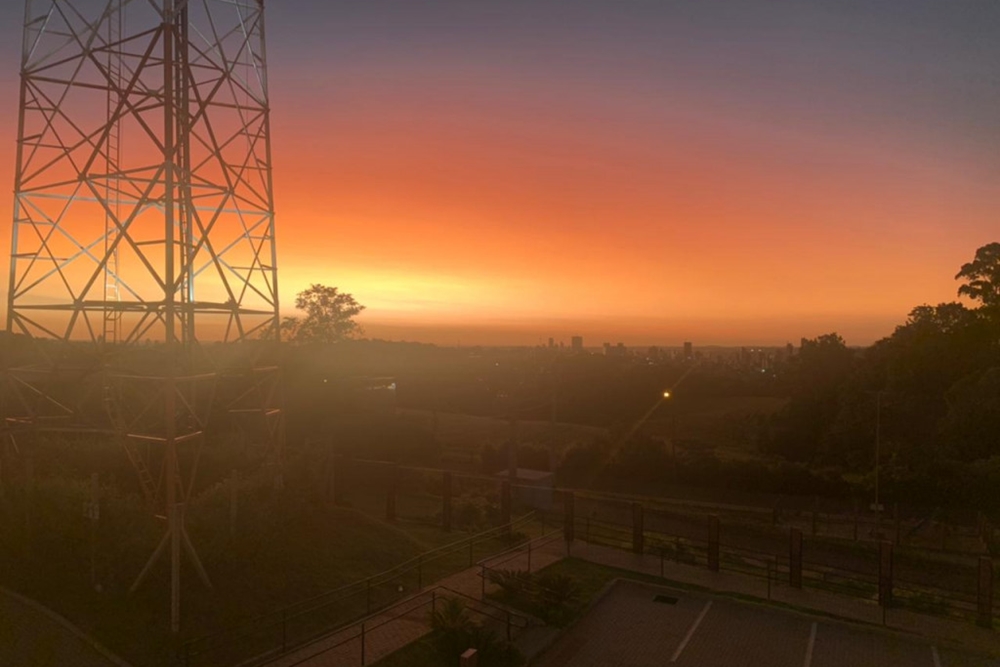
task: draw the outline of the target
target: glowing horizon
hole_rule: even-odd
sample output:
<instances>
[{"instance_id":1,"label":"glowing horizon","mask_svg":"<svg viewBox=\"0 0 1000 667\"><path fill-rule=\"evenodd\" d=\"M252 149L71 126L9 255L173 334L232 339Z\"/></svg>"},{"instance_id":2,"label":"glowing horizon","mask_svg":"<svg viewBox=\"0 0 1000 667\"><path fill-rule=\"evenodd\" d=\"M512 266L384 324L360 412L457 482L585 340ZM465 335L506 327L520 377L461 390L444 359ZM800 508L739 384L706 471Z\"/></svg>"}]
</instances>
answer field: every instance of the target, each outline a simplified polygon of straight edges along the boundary
<instances>
[{"instance_id":1,"label":"glowing horizon","mask_svg":"<svg viewBox=\"0 0 1000 667\"><path fill-rule=\"evenodd\" d=\"M825 8L778 2L754 8L728 0L691 7L584 1L548 5L421 3L421 8L390 0L347 6L303 0L296 8L274 5L267 8L281 311L293 315L294 294L316 282L338 287L368 307L359 319L369 336L435 342L526 344L583 334L588 344L782 344L836 330L855 346L887 336L914 306L957 299L953 277L979 246L996 239L1000 207L1000 136L993 116L1000 94L990 77L1000 52L986 27L1000 21L1000 8L968 5L942 9L918 0L904 8ZM0 184L12 182L20 9L0 8L3 44L0 48ZM10 187L0 187L3 252L9 250Z\"/></svg>"}]
</instances>

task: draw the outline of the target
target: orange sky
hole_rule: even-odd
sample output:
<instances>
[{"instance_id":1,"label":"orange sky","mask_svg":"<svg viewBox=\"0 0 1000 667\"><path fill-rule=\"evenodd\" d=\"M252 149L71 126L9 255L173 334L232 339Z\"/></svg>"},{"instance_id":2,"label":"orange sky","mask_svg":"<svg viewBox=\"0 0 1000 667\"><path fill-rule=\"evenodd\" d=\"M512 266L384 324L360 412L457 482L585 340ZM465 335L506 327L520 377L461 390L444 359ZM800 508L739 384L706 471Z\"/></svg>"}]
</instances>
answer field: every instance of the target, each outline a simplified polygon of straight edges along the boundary
<instances>
[{"instance_id":1,"label":"orange sky","mask_svg":"<svg viewBox=\"0 0 1000 667\"><path fill-rule=\"evenodd\" d=\"M273 10L269 27L279 254L283 303L314 281L338 286L369 307L361 319L369 336L446 343L530 344L583 333L588 345L621 341L631 344L779 344L836 330L856 346L889 334L913 306L955 298L954 274L979 246L996 239L1000 202L1000 137L983 103L999 96L988 75L992 52L964 46L980 44L975 15L950 24L930 14L900 25L896 17L788 13L786 24L710 15L622 17L611 3L592 3L593 13L481 16L472 8L424 13L409 21L402 4L383 2L400 15L314 3L308 24L291 10ZM0 183L12 183L16 67L7 48L0 70ZM10 186L0 189L4 250L9 242ZM924 39L929 24L942 31L936 41Z\"/></svg>"},{"instance_id":2,"label":"orange sky","mask_svg":"<svg viewBox=\"0 0 1000 667\"><path fill-rule=\"evenodd\" d=\"M424 337L445 326L462 327L478 341L492 328L525 342L580 332L603 339L642 342L775 342L836 330L860 345L890 332L914 304L953 299L956 286L951 277L982 241L997 213L997 189L971 182L949 162L880 133L879 127L844 128L850 138L817 136L787 128L698 113L697 101L644 134L644 118L596 119L576 116L556 99L503 102L453 110L431 101L398 107L374 92L371 99L323 115L329 131L315 135L309 122L275 125L282 253L295 256L295 267L283 267L284 286L297 288L313 280L342 285L370 307L365 317L371 335L400 335L410 323Z\"/></svg>"}]
</instances>

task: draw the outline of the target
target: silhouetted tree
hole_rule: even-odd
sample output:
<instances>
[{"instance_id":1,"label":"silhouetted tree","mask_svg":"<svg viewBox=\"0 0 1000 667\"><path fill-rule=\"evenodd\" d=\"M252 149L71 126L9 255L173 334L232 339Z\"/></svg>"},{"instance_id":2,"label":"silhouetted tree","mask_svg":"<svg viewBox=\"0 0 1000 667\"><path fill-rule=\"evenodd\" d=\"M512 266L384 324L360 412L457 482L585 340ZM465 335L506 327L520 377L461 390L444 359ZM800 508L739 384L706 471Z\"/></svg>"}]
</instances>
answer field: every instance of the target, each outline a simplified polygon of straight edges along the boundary
<instances>
[{"instance_id":1,"label":"silhouetted tree","mask_svg":"<svg viewBox=\"0 0 1000 667\"><path fill-rule=\"evenodd\" d=\"M286 339L301 342L317 342L330 343L350 338L363 330L353 318L366 308L357 302L351 294L339 292L338 288L325 286L321 284L313 284L307 289L297 294L296 308L306 312L305 318L287 317L282 321L282 331Z\"/></svg>"},{"instance_id":2,"label":"silhouetted tree","mask_svg":"<svg viewBox=\"0 0 1000 667\"><path fill-rule=\"evenodd\" d=\"M945 397L948 405L948 412L940 424L942 441L949 455L959 460L972 461L1000 455L1000 368L994 367L981 372L973 373L954 384L948 391Z\"/></svg>"},{"instance_id":3,"label":"silhouetted tree","mask_svg":"<svg viewBox=\"0 0 1000 667\"><path fill-rule=\"evenodd\" d=\"M993 242L979 248L976 252L974 260L963 265L954 278L963 279L967 282L959 287L958 294L980 302L986 309L995 313L1000 310L1000 242Z\"/></svg>"},{"instance_id":4,"label":"silhouetted tree","mask_svg":"<svg viewBox=\"0 0 1000 667\"><path fill-rule=\"evenodd\" d=\"M821 438L838 414L840 396L854 369L855 354L838 334L831 333L812 339L802 339L800 352L795 359L792 371L790 400L775 423L776 431L769 448L791 460L813 462L818 452Z\"/></svg>"}]
</instances>

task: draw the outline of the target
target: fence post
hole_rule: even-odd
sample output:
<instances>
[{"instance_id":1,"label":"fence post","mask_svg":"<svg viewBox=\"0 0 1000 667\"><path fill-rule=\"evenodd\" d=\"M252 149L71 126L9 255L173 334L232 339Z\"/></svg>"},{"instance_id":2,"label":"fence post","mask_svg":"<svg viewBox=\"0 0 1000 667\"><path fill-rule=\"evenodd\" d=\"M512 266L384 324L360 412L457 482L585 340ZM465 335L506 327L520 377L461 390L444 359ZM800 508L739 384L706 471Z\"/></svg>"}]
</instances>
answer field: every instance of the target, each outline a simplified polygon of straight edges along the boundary
<instances>
[{"instance_id":1,"label":"fence post","mask_svg":"<svg viewBox=\"0 0 1000 667\"><path fill-rule=\"evenodd\" d=\"M719 525L719 518L716 514L709 517L709 534L708 557L708 566L711 571L718 572L720 568L720 562Z\"/></svg>"},{"instance_id":2,"label":"fence post","mask_svg":"<svg viewBox=\"0 0 1000 667\"><path fill-rule=\"evenodd\" d=\"M445 471L443 474L442 517L442 526L444 531L450 532L452 528L452 476L451 472Z\"/></svg>"},{"instance_id":3,"label":"fence post","mask_svg":"<svg viewBox=\"0 0 1000 667\"><path fill-rule=\"evenodd\" d=\"M789 571L789 583L792 588L802 589L802 531L793 527L790 532Z\"/></svg>"},{"instance_id":4,"label":"fence post","mask_svg":"<svg viewBox=\"0 0 1000 667\"><path fill-rule=\"evenodd\" d=\"M771 601L771 589L772 573L772 569L777 569L772 567L772 559L767 559L767 599Z\"/></svg>"},{"instance_id":5,"label":"fence post","mask_svg":"<svg viewBox=\"0 0 1000 667\"><path fill-rule=\"evenodd\" d=\"M993 589L993 570L991 558L986 556L980 556L979 564L978 595L977 593L978 609L977 624L988 629L992 627Z\"/></svg>"},{"instance_id":6,"label":"fence post","mask_svg":"<svg viewBox=\"0 0 1000 667\"><path fill-rule=\"evenodd\" d=\"M503 527L503 535L508 538L511 533L511 482L506 480L501 482L501 524Z\"/></svg>"},{"instance_id":7,"label":"fence post","mask_svg":"<svg viewBox=\"0 0 1000 667\"><path fill-rule=\"evenodd\" d=\"M883 607L888 607L892 605L893 585L893 546L892 542L886 541L881 541L879 551L879 569L878 573L879 583L879 604Z\"/></svg>"},{"instance_id":8,"label":"fence post","mask_svg":"<svg viewBox=\"0 0 1000 667\"><path fill-rule=\"evenodd\" d=\"M334 488L336 503L343 504L347 502L346 498L350 490L349 485L349 481L354 474L356 466L353 461L353 455L345 455L340 457L339 465L335 471L337 475Z\"/></svg>"},{"instance_id":9,"label":"fence post","mask_svg":"<svg viewBox=\"0 0 1000 667\"><path fill-rule=\"evenodd\" d=\"M361 664L363 667L366 663L366 632L365 625L363 622L361 625Z\"/></svg>"},{"instance_id":10,"label":"fence post","mask_svg":"<svg viewBox=\"0 0 1000 667\"><path fill-rule=\"evenodd\" d=\"M229 485L230 496L229 509L229 532L231 537L235 535L237 524L238 500L238 486L239 474L237 469L232 469Z\"/></svg>"},{"instance_id":11,"label":"fence post","mask_svg":"<svg viewBox=\"0 0 1000 667\"><path fill-rule=\"evenodd\" d=\"M571 544L575 538L574 495L572 491L564 491L564 537L567 544Z\"/></svg>"},{"instance_id":12,"label":"fence post","mask_svg":"<svg viewBox=\"0 0 1000 667\"><path fill-rule=\"evenodd\" d=\"M854 521L853 530L853 540L858 541L859 520L859 503L857 499L855 499L854 504L854 513L853 517Z\"/></svg>"},{"instance_id":13,"label":"fence post","mask_svg":"<svg viewBox=\"0 0 1000 667\"><path fill-rule=\"evenodd\" d=\"M633 531L632 540L633 552L641 555L644 551L644 521L643 506L637 502L632 502L632 525Z\"/></svg>"},{"instance_id":14,"label":"fence post","mask_svg":"<svg viewBox=\"0 0 1000 667\"><path fill-rule=\"evenodd\" d=\"M328 447L327 455L326 476L324 490L324 499L329 502L336 502L336 456L333 451L333 445L331 441Z\"/></svg>"},{"instance_id":15,"label":"fence post","mask_svg":"<svg viewBox=\"0 0 1000 667\"><path fill-rule=\"evenodd\" d=\"M386 499L386 521L393 522L396 518L396 510L398 469L395 465L391 467L389 484Z\"/></svg>"},{"instance_id":16,"label":"fence post","mask_svg":"<svg viewBox=\"0 0 1000 667\"><path fill-rule=\"evenodd\" d=\"M33 455L30 450L24 458L24 514L25 536L24 544L26 553L30 559L32 553L33 521L33 509L35 493L35 486L34 463Z\"/></svg>"}]
</instances>

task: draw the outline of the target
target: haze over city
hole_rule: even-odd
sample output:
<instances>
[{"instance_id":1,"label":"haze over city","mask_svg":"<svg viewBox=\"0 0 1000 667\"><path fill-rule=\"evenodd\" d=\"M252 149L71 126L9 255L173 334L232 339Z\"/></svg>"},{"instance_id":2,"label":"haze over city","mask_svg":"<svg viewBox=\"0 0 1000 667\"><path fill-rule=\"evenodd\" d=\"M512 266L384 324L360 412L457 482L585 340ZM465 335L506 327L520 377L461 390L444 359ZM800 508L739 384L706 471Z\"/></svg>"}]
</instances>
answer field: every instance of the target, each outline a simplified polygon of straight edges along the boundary
<instances>
[{"instance_id":1,"label":"haze over city","mask_svg":"<svg viewBox=\"0 0 1000 667\"><path fill-rule=\"evenodd\" d=\"M997 128L1000 7L990 2L799 3L535 2L301 2L271 2L268 29L282 310L291 314L295 294L314 282L336 285L368 307L360 319L367 336L453 344L530 344L582 334L590 346L609 340L637 344L781 344L835 330L854 346L889 335L915 305L954 300L956 269L994 235L1000 208L1000 132ZM7 1L0 9L0 182L12 182L21 3ZM11 210L10 187L0 193L0 210Z\"/></svg>"},{"instance_id":2,"label":"haze over city","mask_svg":"<svg viewBox=\"0 0 1000 667\"><path fill-rule=\"evenodd\" d=\"M1000 4L996 1L622 0L3 0L0 9L0 175L7 244L0 352L0 666L153 667L770 667L997 667L1000 545Z\"/></svg>"}]
</instances>

